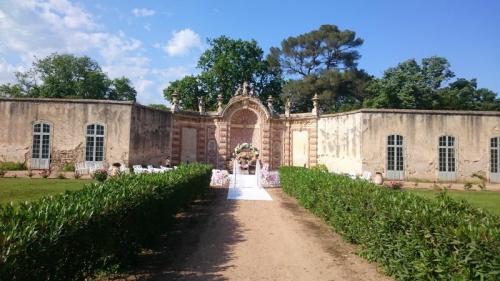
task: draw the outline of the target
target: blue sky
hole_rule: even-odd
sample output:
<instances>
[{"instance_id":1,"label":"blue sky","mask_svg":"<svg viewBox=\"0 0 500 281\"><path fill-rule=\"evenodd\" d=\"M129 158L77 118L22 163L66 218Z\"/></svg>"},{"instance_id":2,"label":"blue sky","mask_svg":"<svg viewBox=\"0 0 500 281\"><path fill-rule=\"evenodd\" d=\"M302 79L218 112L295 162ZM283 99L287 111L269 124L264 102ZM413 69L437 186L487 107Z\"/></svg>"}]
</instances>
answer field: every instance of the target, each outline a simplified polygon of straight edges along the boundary
<instances>
[{"instance_id":1,"label":"blue sky","mask_svg":"<svg viewBox=\"0 0 500 281\"><path fill-rule=\"evenodd\" d=\"M409 58L421 58L436 55L448 58L457 77L477 78L479 86L489 88L500 94L500 1L282 1L69 1L65 0L33 1L1 0L0 5L0 83L13 82L13 71L23 70L31 65L34 56L43 57L53 52L72 53L79 55L88 55L95 59L111 77L126 76L132 80L139 93L139 101L144 104L164 102L162 91L170 82L197 71L195 67L198 57L206 47L206 39L224 35L235 38L255 39L266 52L273 46L278 46L283 39L316 29L322 24L336 24L342 29L352 29L366 42L359 50L362 56L358 65L379 78L385 69Z\"/></svg>"}]
</instances>

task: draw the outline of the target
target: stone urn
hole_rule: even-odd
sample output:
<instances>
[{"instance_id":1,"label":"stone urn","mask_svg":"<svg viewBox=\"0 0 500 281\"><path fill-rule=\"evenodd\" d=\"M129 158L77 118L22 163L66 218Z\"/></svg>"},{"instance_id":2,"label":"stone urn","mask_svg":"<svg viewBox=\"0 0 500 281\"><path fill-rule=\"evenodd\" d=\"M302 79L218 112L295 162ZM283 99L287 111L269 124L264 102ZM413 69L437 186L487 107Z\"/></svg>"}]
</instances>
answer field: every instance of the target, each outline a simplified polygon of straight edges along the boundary
<instances>
[{"instance_id":1,"label":"stone urn","mask_svg":"<svg viewBox=\"0 0 500 281\"><path fill-rule=\"evenodd\" d=\"M378 172L376 172L373 180L375 184L380 185L382 185L384 181L382 173Z\"/></svg>"}]
</instances>

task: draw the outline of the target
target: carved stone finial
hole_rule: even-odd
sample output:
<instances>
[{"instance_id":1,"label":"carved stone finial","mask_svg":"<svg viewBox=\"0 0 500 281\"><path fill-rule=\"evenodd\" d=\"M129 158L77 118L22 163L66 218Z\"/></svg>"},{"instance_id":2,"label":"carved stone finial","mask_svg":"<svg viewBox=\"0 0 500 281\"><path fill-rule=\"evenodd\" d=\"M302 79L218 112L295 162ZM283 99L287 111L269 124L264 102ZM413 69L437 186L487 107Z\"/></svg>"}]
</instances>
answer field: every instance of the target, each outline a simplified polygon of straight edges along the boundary
<instances>
[{"instance_id":1,"label":"carved stone finial","mask_svg":"<svg viewBox=\"0 0 500 281\"><path fill-rule=\"evenodd\" d=\"M220 93L217 97L217 102L218 106L217 110L218 114L221 114L223 110L222 104L223 100L223 98L221 94Z\"/></svg>"},{"instance_id":2,"label":"carved stone finial","mask_svg":"<svg viewBox=\"0 0 500 281\"><path fill-rule=\"evenodd\" d=\"M176 91L174 91L174 93L172 95L172 101L171 112L174 113L177 111L179 111L179 106L178 95Z\"/></svg>"},{"instance_id":3,"label":"carved stone finial","mask_svg":"<svg viewBox=\"0 0 500 281\"><path fill-rule=\"evenodd\" d=\"M243 88L242 94L245 96L247 96L249 93L249 87L250 89L248 82L246 81L244 82L243 83L242 89Z\"/></svg>"},{"instance_id":4,"label":"carved stone finial","mask_svg":"<svg viewBox=\"0 0 500 281\"><path fill-rule=\"evenodd\" d=\"M290 113L291 105L290 97L287 97L285 103L285 115L286 117L290 117Z\"/></svg>"},{"instance_id":5,"label":"carved stone finial","mask_svg":"<svg viewBox=\"0 0 500 281\"><path fill-rule=\"evenodd\" d=\"M312 99L313 103L313 105L312 114L318 116L319 114L318 102L319 98L317 94L315 94Z\"/></svg>"},{"instance_id":6,"label":"carved stone finial","mask_svg":"<svg viewBox=\"0 0 500 281\"><path fill-rule=\"evenodd\" d=\"M201 115L205 113L205 104L203 98L204 97L198 97L198 106L199 112Z\"/></svg>"},{"instance_id":7,"label":"carved stone finial","mask_svg":"<svg viewBox=\"0 0 500 281\"><path fill-rule=\"evenodd\" d=\"M270 95L269 94L267 101L267 105L271 113L275 112L274 111L273 104L273 97Z\"/></svg>"},{"instance_id":8,"label":"carved stone finial","mask_svg":"<svg viewBox=\"0 0 500 281\"><path fill-rule=\"evenodd\" d=\"M240 84L237 89L235 93L235 96L238 96L243 94L243 92L242 85Z\"/></svg>"}]
</instances>

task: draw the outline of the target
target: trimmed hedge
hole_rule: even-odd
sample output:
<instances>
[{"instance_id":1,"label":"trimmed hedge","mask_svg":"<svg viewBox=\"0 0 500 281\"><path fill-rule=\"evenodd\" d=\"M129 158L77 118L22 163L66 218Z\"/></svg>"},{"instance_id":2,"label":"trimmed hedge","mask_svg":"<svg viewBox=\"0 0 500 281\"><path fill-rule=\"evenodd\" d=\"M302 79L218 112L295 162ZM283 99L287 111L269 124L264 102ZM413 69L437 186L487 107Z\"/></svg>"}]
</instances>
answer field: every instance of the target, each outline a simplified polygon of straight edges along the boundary
<instances>
[{"instance_id":1,"label":"trimmed hedge","mask_svg":"<svg viewBox=\"0 0 500 281\"><path fill-rule=\"evenodd\" d=\"M111 179L102 184L89 184L81 190L22 204L0 206L0 280L81 280L108 266L127 263L133 260L139 250L157 237L176 213L184 206L202 193L209 186L211 171L210 165L190 164L166 173L131 175L125 175Z\"/></svg>"},{"instance_id":2,"label":"trimmed hedge","mask_svg":"<svg viewBox=\"0 0 500 281\"><path fill-rule=\"evenodd\" d=\"M283 190L290 195L297 198L303 206L322 218L349 241L360 245L360 254L371 261L375 261L382 265L387 273L399 280L500 280L500 218L472 207L464 201L456 202L444 193L439 195L436 200L430 200L408 192L392 190L361 180L353 180L346 176L332 174L318 169L310 169L295 167L281 167L280 178Z\"/></svg>"}]
</instances>

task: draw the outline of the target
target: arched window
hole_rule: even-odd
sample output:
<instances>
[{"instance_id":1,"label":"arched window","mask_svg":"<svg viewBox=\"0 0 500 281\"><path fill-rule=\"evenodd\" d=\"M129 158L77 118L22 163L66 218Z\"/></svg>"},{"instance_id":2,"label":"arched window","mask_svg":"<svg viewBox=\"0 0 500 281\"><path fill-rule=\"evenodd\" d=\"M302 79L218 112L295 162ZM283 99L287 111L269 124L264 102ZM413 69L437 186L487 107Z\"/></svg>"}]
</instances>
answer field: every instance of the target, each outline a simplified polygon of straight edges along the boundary
<instances>
[{"instance_id":1,"label":"arched window","mask_svg":"<svg viewBox=\"0 0 500 281\"><path fill-rule=\"evenodd\" d=\"M105 129L103 125L97 124L91 124L87 125L86 132L86 149L85 160L91 162L99 162L104 160L104 147Z\"/></svg>"},{"instance_id":2,"label":"arched window","mask_svg":"<svg viewBox=\"0 0 500 281\"><path fill-rule=\"evenodd\" d=\"M50 147L51 143L50 139L51 131L51 125L45 122L38 122L33 125L32 158L31 167L33 169L48 169L50 162Z\"/></svg>"},{"instance_id":3,"label":"arched window","mask_svg":"<svg viewBox=\"0 0 500 281\"><path fill-rule=\"evenodd\" d=\"M493 182L500 182L500 137L495 137L490 139L490 180Z\"/></svg>"},{"instance_id":4,"label":"arched window","mask_svg":"<svg viewBox=\"0 0 500 281\"><path fill-rule=\"evenodd\" d=\"M400 180L404 179L404 165L403 142L403 136L399 135L389 135L387 139L387 178Z\"/></svg>"},{"instance_id":5,"label":"arched window","mask_svg":"<svg viewBox=\"0 0 500 281\"><path fill-rule=\"evenodd\" d=\"M456 151L455 147L456 143L455 141L455 137L451 136L440 136L438 145L439 161L439 170L438 176L439 180L447 181L451 181L455 180L456 168L456 160L455 151Z\"/></svg>"}]
</instances>

